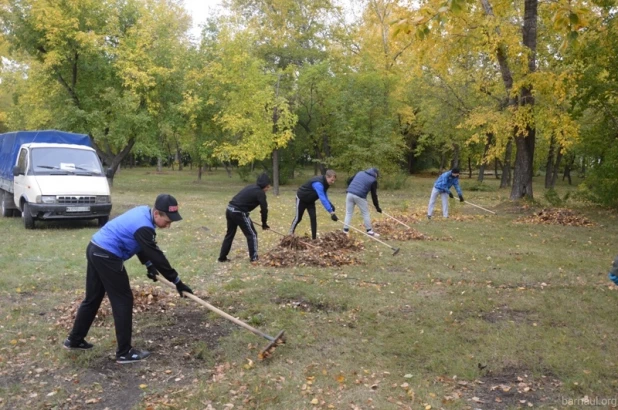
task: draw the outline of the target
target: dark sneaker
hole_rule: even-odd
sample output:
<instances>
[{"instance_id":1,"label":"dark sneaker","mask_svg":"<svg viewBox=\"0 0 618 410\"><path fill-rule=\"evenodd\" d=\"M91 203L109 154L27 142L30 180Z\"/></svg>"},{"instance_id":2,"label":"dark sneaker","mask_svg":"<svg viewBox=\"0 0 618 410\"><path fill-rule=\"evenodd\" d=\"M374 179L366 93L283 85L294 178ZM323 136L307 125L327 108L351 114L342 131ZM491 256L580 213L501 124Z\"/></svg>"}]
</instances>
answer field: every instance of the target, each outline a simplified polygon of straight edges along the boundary
<instances>
[{"instance_id":1,"label":"dark sneaker","mask_svg":"<svg viewBox=\"0 0 618 410\"><path fill-rule=\"evenodd\" d=\"M88 350L93 348L93 344L91 344L87 342L83 339L79 343L75 343L71 341L67 338L63 343L63 347L70 350Z\"/></svg>"},{"instance_id":2,"label":"dark sneaker","mask_svg":"<svg viewBox=\"0 0 618 410\"><path fill-rule=\"evenodd\" d=\"M147 358L151 353L147 351L142 351L132 348L127 354L123 355L117 357L116 362L120 364L126 364L138 362L143 360Z\"/></svg>"},{"instance_id":3,"label":"dark sneaker","mask_svg":"<svg viewBox=\"0 0 618 410\"><path fill-rule=\"evenodd\" d=\"M427 219L430 220L431 220L432 216L431 215L427 215Z\"/></svg>"},{"instance_id":4,"label":"dark sneaker","mask_svg":"<svg viewBox=\"0 0 618 410\"><path fill-rule=\"evenodd\" d=\"M231 260L226 257L222 259L220 258L216 259L218 260L218 262L222 263L231 262Z\"/></svg>"}]
</instances>

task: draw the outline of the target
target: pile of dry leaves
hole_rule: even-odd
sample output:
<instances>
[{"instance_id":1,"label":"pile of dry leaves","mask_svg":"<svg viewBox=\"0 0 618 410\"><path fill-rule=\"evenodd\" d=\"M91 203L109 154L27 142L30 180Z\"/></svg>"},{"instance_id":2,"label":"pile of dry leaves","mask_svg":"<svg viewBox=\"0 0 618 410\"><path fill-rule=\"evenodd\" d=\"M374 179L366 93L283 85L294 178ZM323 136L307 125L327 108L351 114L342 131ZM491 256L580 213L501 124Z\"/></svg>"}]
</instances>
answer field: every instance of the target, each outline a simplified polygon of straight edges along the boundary
<instances>
[{"instance_id":1,"label":"pile of dry leaves","mask_svg":"<svg viewBox=\"0 0 618 410\"><path fill-rule=\"evenodd\" d=\"M168 294L160 289L152 286L138 287L132 289L134 298L133 312L137 313L154 311L159 312L168 310L170 306ZM82 297L63 307L58 307L54 309L60 314L55 324L69 329L73 324L75 316L83 297ZM103 301L92 326L100 327L111 324L105 320L112 317L111 305L107 296Z\"/></svg>"},{"instance_id":2,"label":"pile of dry leaves","mask_svg":"<svg viewBox=\"0 0 618 410\"><path fill-rule=\"evenodd\" d=\"M403 241L408 240L426 240L430 239L429 237L412 228L408 228L395 220L390 218L376 221L373 222L373 229L380 234L381 238ZM393 215L391 216L409 226L410 224L418 222L417 216L399 215Z\"/></svg>"},{"instance_id":3,"label":"pile of dry leaves","mask_svg":"<svg viewBox=\"0 0 618 410\"><path fill-rule=\"evenodd\" d=\"M312 241L308 236L301 237L290 235L284 237L276 248L268 252L261 256L260 261L262 265L278 267L297 266L321 266L325 267L358 264L359 260L350 254L363 249L362 243L354 240L340 231L336 231L327 233L318 239Z\"/></svg>"},{"instance_id":4,"label":"pile of dry leaves","mask_svg":"<svg viewBox=\"0 0 618 410\"><path fill-rule=\"evenodd\" d=\"M570 209L550 208L545 208L538 212L537 212L530 216L518 218L516 222L520 223L539 224L548 224L572 226L594 226L594 223L586 218L578 215Z\"/></svg>"}]
</instances>

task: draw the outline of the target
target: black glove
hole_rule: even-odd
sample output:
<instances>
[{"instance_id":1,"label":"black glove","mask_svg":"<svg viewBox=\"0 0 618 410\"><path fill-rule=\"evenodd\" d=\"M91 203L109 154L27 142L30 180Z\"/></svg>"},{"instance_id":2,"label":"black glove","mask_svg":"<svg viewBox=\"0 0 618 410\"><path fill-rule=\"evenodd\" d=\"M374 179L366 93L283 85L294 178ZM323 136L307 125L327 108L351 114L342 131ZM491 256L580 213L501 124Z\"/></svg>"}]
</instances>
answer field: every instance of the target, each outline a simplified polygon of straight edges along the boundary
<instances>
[{"instance_id":1,"label":"black glove","mask_svg":"<svg viewBox=\"0 0 618 410\"><path fill-rule=\"evenodd\" d=\"M335 206L331 203L330 203L332 210L332 212L335 212Z\"/></svg>"},{"instance_id":2,"label":"black glove","mask_svg":"<svg viewBox=\"0 0 618 410\"><path fill-rule=\"evenodd\" d=\"M382 213L382 209L378 206L376 206L376 210L378 213Z\"/></svg>"},{"instance_id":3,"label":"black glove","mask_svg":"<svg viewBox=\"0 0 618 410\"><path fill-rule=\"evenodd\" d=\"M331 219L334 221L338 221L338 219L337 215L333 213L332 215L331 213Z\"/></svg>"},{"instance_id":4,"label":"black glove","mask_svg":"<svg viewBox=\"0 0 618 410\"><path fill-rule=\"evenodd\" d=\"M464 202L464 199L462 195L459 195L459 198L460 202Z\"/></svg>"},{"instance_id":5,"label":"black glove","mask_svg":"<svg viewBox=\"0 0 618 410\"><path fill-rule=\"evenodd\" d=\"M185 297L183 294L183 292L185 292L193 294L192 290L185 284L181 281L180 280L175 284L176 288L180 295L180 296Z\"/></svg>"},{"instance_id":6,"label":"black glove","mask_svg":"<svg viewBox=\"0 0 618 410\"><path fill-rule=\"evenodd\" d=\"M454 194L453 196L452 192L449 191L448 193L450 198L454 198Z\"/></svg>"},{"instance_id":7,"label":"black glove","mask_svg":"<svg viewBox=\"0 0 618 410\"><path fill-rule=\"evenodd\" d=\"M147 277L153 281L153 282L157 282L158 280L156 276L158 275L158 272L155 267L151 265L147 267Z\"/></svg>"},{"instance_id":8,"label":"black glove","mask_svg":"<svg viewBox=\"0 0 618 410\"><path fill-rule=\"evenodd\" d=\"M262 224L262 229L265 230L267 230L271 228L265 223Z\"/></svg>"}]
</instances>

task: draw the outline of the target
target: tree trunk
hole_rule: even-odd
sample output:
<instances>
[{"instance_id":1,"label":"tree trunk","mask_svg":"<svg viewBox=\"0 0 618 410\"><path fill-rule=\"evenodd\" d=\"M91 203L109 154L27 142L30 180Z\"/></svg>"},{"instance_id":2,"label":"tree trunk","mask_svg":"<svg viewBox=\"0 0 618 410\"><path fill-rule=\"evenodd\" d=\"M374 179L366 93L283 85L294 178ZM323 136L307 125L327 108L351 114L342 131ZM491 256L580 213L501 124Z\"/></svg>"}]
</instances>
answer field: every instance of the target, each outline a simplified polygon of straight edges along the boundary
<instances>
[{"instance_id":1,"label":"tree trunk","mask_svg":"<svg viewBox=\"0 0 618 410\"><path fill-rule=\"evenodd\" d=\"M99 145L95 143L91 135L90 136L91 140L96 151L99 156L103 159L103 163L110 166L109 167L111 170L111 177L108 179L110 186L113 186L113 181L115 174L120 167L120 165L125 158L130 152L136 141L135 138L130 138L126 146L117 154L113 154L109 145L106 146L106 150L101 149Z\"/></svg>"},{"instance_id":2,"label":"tree trunk","mask_svg":"<svg viewBox=\"0 0 618 410\"><path fill-rule=\"evenodd\" d=\"M580 177L580 178L584 178L585 177L586 169L586 164L585 157L582 157L581 160Z\"/></svg>"},{"instance_id":3,"label":"tree trunk","mask_svg":"<svg viewBox=\"0 0 618 410\"><path fill-rule=\"evenodd\" d=\"M505 151L504 164L502 168L502 175L501 179L500 188L506 188L511 186L511 163L512 153L513 139L509 137L506 147Z\"/></svg>"},{"instance_id":4,"label":"tree trunk","mask_svg":"<svg viewBox=\"0 0 618 410\"><path fill-rule=\"evenodd\" d=\"M510 199L515 200L525 197L533 200L533 188L532 183L534 154L536 134L536 129L529 125L527 125L524 135L516 135L515 140L517 149L513 182ZM529 49L528 60L528 73L532 75L536 70L537 23L538 13L538 0L525 0L523 31L523 45ZM535 102L532 93L532 85L523 86L520 92L520 105L518 109L526 109L531 112Z\"/></svg>"},{"instance_id":5,"label":"tree trunk","mask_svg":"<svg viewBox=\"0 0 618 410\"><path fill-rule=\"evenodd\" d=\"M472 157L468 156L468 165L469 177L471 180L472 176L472 171L471 158Z\"/></svg>"},{"instance_id":6,"label":"tree trunk","mask_svg":"<svg viewBox=\"0 0 618 410\"><path fill-rule=\"evenodd\" d=\"M527 126L527 136L519 136L515 138L516 148L515 169L513 177L513 182L510 197L511 200L517 200L525 197L529 199L533 199L533 188L532 184L533 172L533 165L535 138L535 129Z\"/></svg>"},{"instance_id":7,"label":"tree trunk","mask_svg":"<svg viewBox=\"0 0 618 410\"><path fill-rule=\"evenodd\" d=\"M223 164L228 176L228 178L231 178L232 176L232 172L230 168L229 163L227 161L223 161Z\"/></svg>"},{"instance_id":8,"label":"tree trunk","mask_svg":"<svg viewBox=\"0 0 618 410\"><path fill-rule=\"evenodd\" d=\"M461 166L460 165L460 146L457 144L453 144L453 156L451 161L451 165L450 169Z\"/></svg>"},{"instance_id":9,"label":"tree trunk","mask_svg":"<svg viewBox=\"0 0 618 410\"><path fill-rule=\"evenodd\" d=\"M487 163L487 154L491 146L492 141L493 139L493 135L492 133L488 133L487 135L486 133L486 142L484 148L483 155L481 163L479 170L478 181L482 183L484 179L484 174Z\"/></svg>"},{"instance_id":10,"label":"tree trunk","mask_svg":"<svg viewBox=\"0 0 618 410\"><path fill-rule=\"evenodd\" d=\"M575 160L575 155L571 154L570 156L569 154L569 159L565 166L565 167L562 180L564 181L565 178L568 178L568 182L570 186L572 184L571 173Z\"/></svg>"},{"instance_id":11,"label":"tree trunk","mask_svg":"<svg viewBox=\"0 0 618 410\"><path fill-rule=\"evenodd\" d=\"M280 195L279 194L279 164L280 160L279 155L280 154L279 149L275 149L272 154L273 174L273 194L276 196Z\"/></svg>"},{"instance_id":12,"label":"tree trunk","mask_svg":"<svg viewBox=\"0 0 618 410\"><path fill-rule=\"evenodd\" d=\"M183 169L182 159L182 155L180 147L178 143L178 140L176 140L176 151L175 156L178 163L178 171L182 171Z\"/></svg>"},{"instance_id":13,"label":"tree trunk","mask_svg":"<svg viewBox=\"0 0 618 410\"><path fill-rule=\"evenodd\" d=\"M556 142L555 136L553 134L550 139L550 143L547 157L545 173L545 188L548 189L553 188L551 183L554 173L554 154Z\"/></svg>"},{"instance_id":14,"label":"tree trunk","mask_svg":"<svg viewBox=\"0 0 618 410\"><path fill-rule=\"evenodd\" d=\"M331 156L331 152L328 135L324 132L322 135L322 150L324 154L324 159L328 158ZM321 175L324 175L327 169L325 163L324 165L324 161L323 160L320 164L320 171Z\"/></svg>"},{"instance_id":15,"label":"tree trunk","mask_svg":"<svg viewBox=\"0 0 618 410\"><path fill-rule=\"evenodd\" d=\"M557 177L560 166L561 161L563 156L562 151L562 147L559 147L557 152L556 159L553 169L552 177L550 183L550 188L555 188L555 184L557 180Z\"/></svg>"}]
</instances>

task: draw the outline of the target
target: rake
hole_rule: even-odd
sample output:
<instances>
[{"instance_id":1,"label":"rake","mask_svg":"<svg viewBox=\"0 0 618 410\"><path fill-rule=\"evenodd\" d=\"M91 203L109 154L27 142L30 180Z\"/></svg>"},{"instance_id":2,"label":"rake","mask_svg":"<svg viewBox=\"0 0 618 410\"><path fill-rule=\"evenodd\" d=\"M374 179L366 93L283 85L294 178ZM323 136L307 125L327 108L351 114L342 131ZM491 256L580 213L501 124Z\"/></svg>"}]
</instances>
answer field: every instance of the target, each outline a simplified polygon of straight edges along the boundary
<instances>
[{"instance_id":1,"label":"rake","mask_svg":"<svg viewBox=\"0 0 618 410\"><path fill-rule=\"evenodd\" d=\"M271 357L276 347L285 343L286 340L284 334L284 330L282 330L274 337L268 335L256 329L244 322L230 315L190 293L184 293L183 296L191 299L205 307L211 311L240 326L248 330L257 335L269 340L269 344L259 352L258 359L261 360ZM157 279L171 288L176 289L176 286L170 282L161 275L157 275Z\"/></svg>"},{"instance_id":2,"label":"rake","mask_svg":"<svg viewBox=\"0 0 618 410\"><path fill-rule=\"evenodd\" d=\"M473 203L466 201L463 202L470 205L471 205L487 212L491 213L495 215L496 213L496 212L489 210Z\"/></svg>"},{"instance_id":3,"label":"rake","mask_svg":"<svg viewBox=\"0 0 618 410\"><path fill-rule=\"evenodd\" d=\"M394 217L383 211L382 212L383 214L399 223L400 224L404 226L408 229L412 229L412 228L403 222Z\"/></svg>"},{"instance_id":4,"label":"rake","mask_svg":"<svg viewBox=\"0 0 618 410\"><path fill-rule=\"evenodd\" d=\"M392 250L394 251L392 255L393 256L397 255L399 253L400 249L401 248L396 248L378 239L371 235L370 235L363 231L351 225L347 225L348 227L353 229L380 243L388 247ZM337 221L341 223L345 226L346 226L345 222L339 220Z\"/></svg>"}]
</instances>

